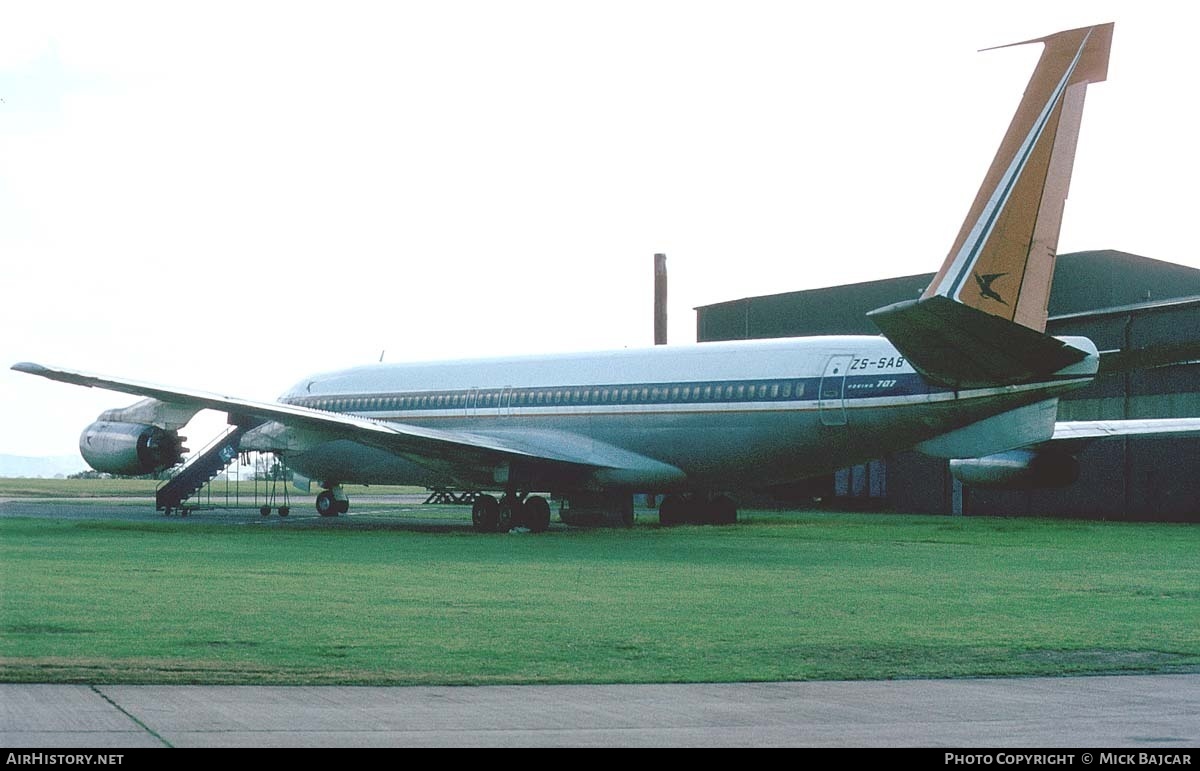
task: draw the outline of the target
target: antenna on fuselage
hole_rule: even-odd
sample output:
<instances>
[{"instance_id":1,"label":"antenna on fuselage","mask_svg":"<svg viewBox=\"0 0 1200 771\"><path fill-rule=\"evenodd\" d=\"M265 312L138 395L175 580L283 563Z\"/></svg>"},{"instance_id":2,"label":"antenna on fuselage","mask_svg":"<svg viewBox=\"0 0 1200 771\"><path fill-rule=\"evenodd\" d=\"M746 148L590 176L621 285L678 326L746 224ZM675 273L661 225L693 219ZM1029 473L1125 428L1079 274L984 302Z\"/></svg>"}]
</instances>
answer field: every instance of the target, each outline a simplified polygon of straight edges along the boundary
<instances>
[{"instance_id":1,"label":"antenna on fuselage","mask_svg":"<svg viewBox=\"0 0 1200 771\"><path fill-rule=\"evenodd\" d=\"M382 349L381 352L379 359L379 361L381 364L384 358L384 354L386 353L386 349Z\"/></svg>"}]
</instances>

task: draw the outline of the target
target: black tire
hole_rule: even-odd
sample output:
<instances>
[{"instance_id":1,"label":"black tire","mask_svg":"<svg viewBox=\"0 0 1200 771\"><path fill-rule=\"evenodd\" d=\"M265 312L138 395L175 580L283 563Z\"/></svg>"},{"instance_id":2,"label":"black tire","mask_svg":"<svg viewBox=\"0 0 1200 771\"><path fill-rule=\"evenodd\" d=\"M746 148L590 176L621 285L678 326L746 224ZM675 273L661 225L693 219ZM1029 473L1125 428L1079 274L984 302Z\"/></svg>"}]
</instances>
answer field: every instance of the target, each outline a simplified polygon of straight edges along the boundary
<instances>
[{"instance_id":1,"label":"black tire","mask_svg":"<svg viewBox=\"0 0 1200 771\"><path fill-rule=\"evenodd\" d=\"M328 490L324 490L316 496L316 509L319 515L323 517L327 517L336 516L339 511L339 506L332 492Z\"/></svg>"},{"instance_id":2,"label":"black tire","mask_svg":"<svg viewBox=\"0 0 1200 771\"><path fill-rule=\"evenodd\" d=\"M523 514L525 525L531 532L538 533L545 532L550 525L551 513L549 504L542 496L532 496L525 501Z\"/></svg>"},{"instance_id":3,"label":"black tire","mask_svg":"<svg viewBox=\"0 0 1200 771\"><path fill-rule=\"evenodd\" d=\"M492 495L482 495L477 498L472 507L472 520L475 531L482 533L495 533L500 525L500 504Z\"/></svg>"},{"instance_id":4,"label":"black tire","mask_svg":"<svg viewBox=\"0 0 1200 771\"><path fill-rule=\"evenodd\" d=\"M290 507L286 506L283 506L278 508L278 513L280 517L287 517L290 513Z\"/></svg>"},{"instance_id":5,"label":"black tire","mask_svg":"<svg viewBox=\"0 0 1200 771\"><path fill-rule=\"evenodd\" d=\"M261 516L266 517L270 516L271 508L268 506L262 506L259 511Z\"/></svg>"},{"instance_id":6,"label":"black tire","mask_svg":"<svg viewBox=\"0 0 1200 771\"><path fill-rule=\"evenodd\" d=\"M337 504L336 509L338 514L347 514L349 510L350 506L350 502L347 498L336 502Z\"/></svg>"},{"instance_id":7,"label":"black tire","mask_svg":"<svg viewBox=\"0 0 1200 771\"><path fill-rule=\"evenodd\" d=\"M678 495L668 495L659 503L659 518L660 526L670 527L682 524L685 520L686 513L685 512L686 500L682 497Z\"/></svg>"}]
</instances>

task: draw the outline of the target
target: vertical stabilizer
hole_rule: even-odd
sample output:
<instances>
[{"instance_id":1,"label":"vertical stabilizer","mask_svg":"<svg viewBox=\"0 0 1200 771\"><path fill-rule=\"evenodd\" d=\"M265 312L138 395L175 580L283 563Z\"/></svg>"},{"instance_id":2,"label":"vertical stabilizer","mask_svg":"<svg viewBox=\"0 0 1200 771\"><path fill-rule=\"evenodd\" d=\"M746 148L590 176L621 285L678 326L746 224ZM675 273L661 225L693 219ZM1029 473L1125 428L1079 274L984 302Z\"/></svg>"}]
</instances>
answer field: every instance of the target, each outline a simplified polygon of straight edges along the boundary
<instances>
[{"instance_id":1,"label":"vertical stabilizer","mask_svg":"<svg viewBox=\"0 0 1200 771\"><path fill-rule=\"evenodd\" d=\"M922 298L941 296L1040 332L1045 329L1048 302L1064 205L1068 191L1087 84L1106 80L1113 23L1061 32L1025 43L1042 42L1045 48L1005 136L947 258Z\"/></svg>"},{"instance_id":2,"label":"vertical stabilizer","mask_svg":"<svg viewBox=\"0 0 1200 771\"><path fill-rule=\"evenodd\" d=\"M1031 42L1042 42L1045 48L1004 138L948 256L921 298L877 309L868 314L884 334L922 375L933 382L956 387L1011 384L1049 375L1089 358L1086 350L1044 334L1059 231L1068 190L1087 84L1106 79L1113 24L1063 31Z\"/></svg>"}]
</instances>

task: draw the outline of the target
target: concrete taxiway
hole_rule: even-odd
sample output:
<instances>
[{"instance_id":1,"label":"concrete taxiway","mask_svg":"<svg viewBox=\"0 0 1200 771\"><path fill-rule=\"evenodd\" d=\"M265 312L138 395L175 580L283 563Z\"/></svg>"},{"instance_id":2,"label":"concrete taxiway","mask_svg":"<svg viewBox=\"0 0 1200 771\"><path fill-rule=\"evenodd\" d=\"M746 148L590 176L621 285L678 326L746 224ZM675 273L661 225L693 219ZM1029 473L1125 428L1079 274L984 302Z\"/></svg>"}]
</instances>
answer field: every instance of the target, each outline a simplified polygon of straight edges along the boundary
<instances>
[{"instance_id":1,"label":"concrete taxiway","mask_svg":"<svg viewBox=\"0 0 1200 771\"><path fill-rule=\"evenodd\" d=\"M1152 676L734 684L504 686L490 687L389 687L117 686L0 684L0 745L8 747L126 747L611 746L1130 747L1144 750L1200 746L1200 674Z\"/></svg>"}]
</instances>

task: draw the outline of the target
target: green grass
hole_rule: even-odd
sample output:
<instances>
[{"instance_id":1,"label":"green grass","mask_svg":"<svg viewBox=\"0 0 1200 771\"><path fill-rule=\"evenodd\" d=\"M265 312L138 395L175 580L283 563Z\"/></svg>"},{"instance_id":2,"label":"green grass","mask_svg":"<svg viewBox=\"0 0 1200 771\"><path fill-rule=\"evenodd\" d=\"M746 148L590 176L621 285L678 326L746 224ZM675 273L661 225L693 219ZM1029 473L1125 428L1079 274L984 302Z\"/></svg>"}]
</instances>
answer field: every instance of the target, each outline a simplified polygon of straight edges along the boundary
<instances>
[{"instance_id":1,"label":"green grass","mask_svg":"<svg viewBox=\"0 0 1200 771\"><path fill-rule=\"evenodd\" d=\"M159 482L154 480L128 479L78 479L0 478L0 497L65 498L93 498L143 496L153 496Z\"/></svg>"},{"instance_id":2,"label":"green grass","mask_svg":"<svg viewBox=\"0 0 1200 771\"><path fill-rule=\"evenodd\" d=\"M32 478L0 478L0 497L27 498L98 498L121 497L153 497L160 481L137 479L54 479ZM255 482L247 479L226 481L218 478L209 488L213 500L239 494L243 497L253 497ZM349 495L362 494L378 495L415 494L426 493L425 488L408 486L384 485L371 486L347 485L345 489ZM288 482L288 493L293 497L307 500L315 497L318 488L314 484L312 494L307 495L291 487ZM270 483L261 481L256 484L261 496L270 487ZM278 486L281 493L283 485L282 481Z\"/></svg>"},{"instance_id":3,"label":"green grass","mask_svg":"<svg viewBox=\"0 0 1200 771\"><path fill-rule=\"evenodd\" d=\"M795 680L1200 671L1200 528L1184 525L834 514L779 515L752 511L738 527L660 529L650 521L631 530L568 530L533 536L421 531L387 517L245 521L217 525L188 520L127 521L0 519L0 679L9 681L121 683L289 683L438 684Z\"/></svg>"}]
</instances>

